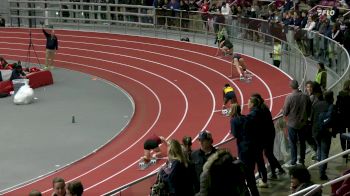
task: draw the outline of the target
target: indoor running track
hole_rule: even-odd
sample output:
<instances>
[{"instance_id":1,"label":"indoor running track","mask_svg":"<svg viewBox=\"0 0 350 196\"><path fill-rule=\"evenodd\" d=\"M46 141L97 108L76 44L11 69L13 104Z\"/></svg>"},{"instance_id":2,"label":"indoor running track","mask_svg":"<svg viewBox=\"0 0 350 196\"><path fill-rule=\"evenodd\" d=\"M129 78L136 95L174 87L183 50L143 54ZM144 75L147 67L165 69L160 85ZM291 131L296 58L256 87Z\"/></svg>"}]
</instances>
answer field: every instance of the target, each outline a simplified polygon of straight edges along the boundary
<instances>
[{"instance_id":1,"label":"indoor running track","mask_svg":"<svg viewBox=\"0 0 350 196\"><path fill-rule=\"evenodd\" d=\"M250 95L255 92L259 92L265 99L275 117L279 113L286 96L290 91L288 87L290 77L272 66L250 57L244 57L249 69L253 74L253 79L251 83L246 83L238 80L238 74L234 72L233 78L229 78L230 72L230 59L215 57L216 49L206 46L191 43L143 37L91 32L55 30L59 40L59 48L55 62L55 66L78 71L99 77L114 83L127 91L134 98L136 111L129 125L115 138L103 148L79 161L56 172L51 173L27 183L9 189L5 195L26 195L33 189L41 190L45 195L51 194L52 179L57 176L63 177L67 181L79 179L84 185L86 195L101 195L144 176L155 170L156 165L144 171L137 169L138 162L143 152L143 143L145 139L153 134L162 135L168 138L175 138L180 140L184 135L188 135L195 139L198 132L204 129L210 130L213 134L215 144L229 138L229 118L223 116L217 111L221 109L222 103L222 88L225 83L230 83L235 89L239 103L243 104L243 113L247 112L246 104ZM28 29L2 28L0 32L0 53L6 59L26 61L28 45ZM36 29L32 32L34 45L42 65L44 62L45 38L40 29ZM198 148L198 143L194 142L194 149ZM36 58L32 58L30 62L35 62Z\"/></svg>"}]
</instances>

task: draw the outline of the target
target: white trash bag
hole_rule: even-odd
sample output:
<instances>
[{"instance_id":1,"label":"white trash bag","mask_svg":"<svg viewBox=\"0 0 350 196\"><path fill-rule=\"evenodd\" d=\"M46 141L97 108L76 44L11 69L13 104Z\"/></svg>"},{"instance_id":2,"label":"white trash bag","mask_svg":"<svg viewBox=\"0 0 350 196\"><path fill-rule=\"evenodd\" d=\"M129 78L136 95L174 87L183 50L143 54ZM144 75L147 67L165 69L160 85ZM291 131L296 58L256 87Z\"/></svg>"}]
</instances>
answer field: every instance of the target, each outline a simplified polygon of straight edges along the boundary
<instances>
[{"instance_id":1,"label":"white trash bag","mask_svg":"<svg viewBox=\"0 0 350 196\"><path fill-rule=\"evenodd\" d=\"M34 98L34 92L32 88L26 83L25 83L17 92L14 97L14 103L18 105L29 104L33 102Z\"/></svg>"}]
</instances>

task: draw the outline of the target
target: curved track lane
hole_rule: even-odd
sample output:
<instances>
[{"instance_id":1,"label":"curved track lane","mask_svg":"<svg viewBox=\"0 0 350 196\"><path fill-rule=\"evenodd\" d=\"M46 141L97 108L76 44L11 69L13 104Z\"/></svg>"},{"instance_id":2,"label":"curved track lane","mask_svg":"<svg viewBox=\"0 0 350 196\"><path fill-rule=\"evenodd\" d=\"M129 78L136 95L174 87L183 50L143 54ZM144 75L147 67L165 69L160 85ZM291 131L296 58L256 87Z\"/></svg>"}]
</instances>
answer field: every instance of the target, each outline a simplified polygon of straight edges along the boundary
<instances>
[{"instance_id":1,"label":"curved track lane","mask_svg":"<svg viewBox=\"0 0 350 196\"><path fill-rule=\"evenodd\" d=\"M271 107L273 115L277 114L283 103L284 97L289 91L286 87L290 79L278 70L257 60L246 57L248 68L256 75L252 83L247 84L239 81L232 82L227 76L230 71L228 59L221 59L211 56L216 53L216 49L201 45L143 37L97 33L70 31L56 31L60 42L59 52L56 57L56 66L88 73L110 81L117 84L124 89L134 98L136 109L135 114L129 126L113 140L102 149L68 167L39 179L22 187L10 190L6 195L21 195L26 194L32 189L38 189L46 193L51 191L51 179L55 176L60 176L69 181L76 178L81 179L88 195L100 195L143 176L155 168L145 171L136 171L137 162L142 153L144 138L154 133L179 139L184 135L195 137L199 130L206 129L214 131L214 140L218 142L226 138L229 127L228 119L213 111L221 108L222 100L221 90L224 83L231 82L236 88L240 102L245 103L252 92L260 92L267 100L267 104ZM0 34L0 53L9 59L15 59L26 60L27 49L26 38L22 39L27 33L22 29L1 29ZM40 59L44 62L44 48L45 40L38 30L33 35L33 41ZM269 76L279 76L278 83ZM281 97L273 100L274 96Z\"/></svg>"}]
</instances>

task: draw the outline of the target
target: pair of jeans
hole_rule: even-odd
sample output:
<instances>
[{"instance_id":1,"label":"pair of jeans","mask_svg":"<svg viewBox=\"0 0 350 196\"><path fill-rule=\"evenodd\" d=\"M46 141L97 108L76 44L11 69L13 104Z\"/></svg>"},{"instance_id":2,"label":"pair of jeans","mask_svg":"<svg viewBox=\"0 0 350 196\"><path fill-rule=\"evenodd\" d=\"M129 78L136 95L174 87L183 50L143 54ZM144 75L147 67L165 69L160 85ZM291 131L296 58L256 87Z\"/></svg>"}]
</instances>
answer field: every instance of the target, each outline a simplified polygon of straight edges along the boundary
<instances>
[{"instance_id":1,"label":"pair of jeans","mask_svg":"<svg viewBox=\"0 0 350 196\"><path fill-rule=\"evenodd\" d=\"M328 158L330 149L332 136L329 134L324 136L323 136L319 139L317 139L317 148L318 146L317 155L318 161L320 161L324 160ZM320 176L322 176L326 175L327 163L320 165L319 168Z\"/></svg>"},{"instance_id":2,"label":"pair of jeans","mask_svg":"<svg viewBox=\"0 0 350 196\"><path fill-rule=\"evenodd\" d=\"M288 127L288 136L291 153L291 164L294 165L296 164L297 160L297 144L299 140L300 148L300 157L299 162L303 164L304 164L306 147L305 140L305 132L304 128L297 129L290 127Z\"/></svg>"},{"instance_id":3,"label":"pair of jeans","mask_svg":"<svg viewBox=\"0 0 350 196\"><path fill-rule=\"evenodd\" d=\"M264 144L264 153L270 164L271 169L271 173L274 174L275 174L275 170L278 169L279 169L281 172L282 168L279 162L276 158L273 152L274 146L274 136L266 140L266 142Z\"/></svg>"}]
</instances>

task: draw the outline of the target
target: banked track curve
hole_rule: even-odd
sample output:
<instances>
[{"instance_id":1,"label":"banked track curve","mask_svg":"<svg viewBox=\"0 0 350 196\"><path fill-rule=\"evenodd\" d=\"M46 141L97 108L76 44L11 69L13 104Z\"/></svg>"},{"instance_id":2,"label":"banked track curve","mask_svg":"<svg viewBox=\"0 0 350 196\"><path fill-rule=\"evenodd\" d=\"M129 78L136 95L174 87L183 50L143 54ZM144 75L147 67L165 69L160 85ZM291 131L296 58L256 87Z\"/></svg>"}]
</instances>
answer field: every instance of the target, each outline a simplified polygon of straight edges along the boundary
<instances>
[{"instance_id":1,"label":"banked track curve","mask_svg":"<svg viewBox=\"0 0 350 196\"><path fill-rule=\"evenodd\" d=\"M240 103L246 103L251 93L260 92L272 109L273 116L278 113L289 90L287 85L290 78L280 71L256 59L245 57L248 67L256 76L250 84L229 79L226 75L230 74L229 59L222 59L214 57L216 50L207 46L168 40L134 36L72 31L56 31L60 42L59 52L56 57L56 66L79 71L100 77L116 84L126 90L134 98L136 111L129 125L115 138L100 150L69 166L28 183L7 190L5 195L24 195L33 189L37 189L47 194L51 193L51 181L54 176L60 176L69 181L77 178L83 182L87 195L101 195L147 174L155 169L155 167L145 171L136 170L138 160L142 153L144 139L154 133L170 138L179 139L188 134L194 138L200 130L207 129L212 131L216 143L226 138L229 128L229 119L213 112L222 106L222 85L230 82L235 88ZM27 52L27 29L0 29L0 53L7 58L25 61ZM41 62L44 62L44 48L45 40L40 30L33 30L33 41ZM194 148L199 147L196 142ZM244 111L248 110L244 106Z\"/></svg>"}]
</instances>

